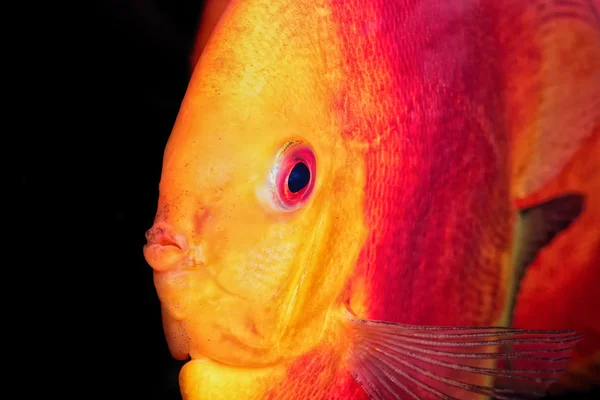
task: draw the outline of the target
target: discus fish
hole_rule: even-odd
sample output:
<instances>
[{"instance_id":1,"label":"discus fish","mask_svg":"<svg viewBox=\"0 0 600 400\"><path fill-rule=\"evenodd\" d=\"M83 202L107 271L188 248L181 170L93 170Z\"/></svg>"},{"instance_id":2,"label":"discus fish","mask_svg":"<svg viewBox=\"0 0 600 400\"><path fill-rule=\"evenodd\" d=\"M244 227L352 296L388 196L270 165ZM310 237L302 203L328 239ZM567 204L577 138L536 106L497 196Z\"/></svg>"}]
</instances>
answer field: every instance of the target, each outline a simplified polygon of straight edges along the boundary
<instances>
[{"instance_id":1,"label":"discus fish","mask_svg":"<svg viewBox=\"0 0 600 400\"><path fill-rule=\"evenodd\" d=\"M197 64L164 155L158 210L143 252L154 273L169 348L176 359L192 358L181 371L180 384L184 399L279 399L504 398L540 397L560 372L579 336L573 332L508 329L520 276L537 253L582 213L585 198L577 193L519 211L517 200L542 189L560 174L581 146L598 132L597 61L592 55L600 49L600 35L591 2L439 1L233 0L225 10ZM569 58L593 60L573 78L580 89L566 102L528 101L546 95L546 87L556 87L556 96L566 92L556 77L576 69L565 56L555 57L555 42L542 39L566 28L558 22L570 20ZM567 208L568 221L558 225L554 219L532 218L547 209ZM531 148L522 143L549 143L568 135L568 146ZM523 234L532 231L546 233L540 243L529 244ZM554 122L574 121L560 125L566 132L552 130ZM547 67L559 68L558 76L544 72Z\"/></svg>"}]
</instances>

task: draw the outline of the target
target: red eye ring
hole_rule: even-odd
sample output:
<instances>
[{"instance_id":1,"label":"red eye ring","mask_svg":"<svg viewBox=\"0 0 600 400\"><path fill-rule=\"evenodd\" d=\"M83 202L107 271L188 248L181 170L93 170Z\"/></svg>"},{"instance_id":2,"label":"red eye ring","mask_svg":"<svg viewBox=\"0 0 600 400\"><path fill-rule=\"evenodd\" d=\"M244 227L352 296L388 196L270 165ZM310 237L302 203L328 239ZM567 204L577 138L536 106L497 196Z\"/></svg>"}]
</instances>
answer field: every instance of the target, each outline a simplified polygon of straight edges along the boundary
<instances>
[{"instance_id":1,"label":"red eye ring","mask_svg":"<svg viewBox=\"0 0 600 400\"><path fill-rule=\"evenodd\" d=\"M316 173L316 157L311 147L301 141L291 141L284 146L278 154L276 158L275 163L270 175L271 189L274 201L277 207L287 211L292 211L301 208L308 200L314 188ZM290 190L289 182L291 173L298 164L303 164L300 169L302 173L304 181L309 180L298 190ZM296 171L300 170L296 167Z\"/></svg>"}]
</instances>

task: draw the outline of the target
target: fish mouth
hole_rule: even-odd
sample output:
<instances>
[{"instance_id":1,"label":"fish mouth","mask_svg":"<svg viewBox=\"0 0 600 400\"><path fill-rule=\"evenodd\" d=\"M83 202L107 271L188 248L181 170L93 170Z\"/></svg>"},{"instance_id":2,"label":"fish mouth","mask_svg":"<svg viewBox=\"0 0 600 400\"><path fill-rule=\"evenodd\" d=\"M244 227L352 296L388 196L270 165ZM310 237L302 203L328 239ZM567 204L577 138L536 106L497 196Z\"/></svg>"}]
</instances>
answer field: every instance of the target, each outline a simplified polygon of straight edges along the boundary
<instances>
[{"instance_id":1,"label":"fish mouth","mask_svg":"<svg viewBox=\"0 0 600 400\"><path fill-rule=\"evenodd\" d=\"M242 294L233 292L219 276L219 264L207 263L204 257L204 242L192 242L166 222L157 222L146 233L147 242L143 249L144 257L153 270L155 288L161 304L162 323L166 339L171 355L178 360L207 358L221 362L228 361L226 356L224 360L219 357L213 357L220 351L212 350L206 354L205 349L201 349L190 339L198 334L198 310L206 310L206 304L222 304L231 308L231 302L244 302L245 298ZM247 349L248 344L232 331L226 317L224 322L211 317L213 313L208 311L203 325L210 324L215 329L229 332L225 341L231 347ZM208 333L202 333L201 340Z\"/></svg>"},{"instance_id":2,"label":"fish mouth","mask_svg":"<svg viewBox=\"0 0 600 400\"><path fill-rule=\"evenodd\" d=\"M179 233L169 224L165 222L157 222L147 231L145 235L147 242L143 249L144 256L147 262L154 270L158 275L157 279L167 281L175 281L179 279L186 279L187 274L194 271L199 272L213 283L222 293L235 297L240 297L239 295L228 290L218 279L218 275L211 266L206 264L204 246L200 244L191 245L183 234Z\"/></svg>"},{"instance_id":3,"label":"fish mouth","mask_svg":"<svg viewBox=\"0 0 600 400\"><path fill-rule=\"evenodd\" d=\"M175 231L172 226L163 222L159 222L154 225L147 231L145 235L147 242L143 249L144 256L148 264L157 272L161 272L189 267L195 264L204 264L204 253L201 247L197 246L191 247L188 242L185 236Z\"/></svg>"},{"instance_id":4,"label":"fish mouth","mask_svg":"<svg viewBox=\"0 0 600 400\"><path fill-rule=\"evenodd\" d=\"M164 222L158 222L151 227L145 234L147 241L147 245L153 245L170 246L175 247L184 252L188 247L187 241L183 235L177 233L172 226Z\"/></svg>"}]
</instances>

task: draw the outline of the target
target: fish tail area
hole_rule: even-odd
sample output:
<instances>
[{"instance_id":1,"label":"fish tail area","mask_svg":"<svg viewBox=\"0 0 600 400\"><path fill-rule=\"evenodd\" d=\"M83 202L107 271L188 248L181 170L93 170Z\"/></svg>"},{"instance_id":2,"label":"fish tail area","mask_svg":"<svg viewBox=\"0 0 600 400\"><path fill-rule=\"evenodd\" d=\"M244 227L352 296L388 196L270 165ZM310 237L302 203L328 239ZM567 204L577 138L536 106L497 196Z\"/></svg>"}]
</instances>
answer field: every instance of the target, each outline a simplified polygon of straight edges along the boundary
<instances>
[{"instance_id":1,"label":"fish tail area","mask_svg":"<svg viewBox=\"0 0 600 400\"><path fill-rule=\"evenodd\" d=\"M207 0L199 20L198 28L190 58L190 72L194 70L199 59L203 51L217 24L229 3L229 0Z\"/></svg>"},{"instance_id":2,"label":"fish tail area","mask_svg":"<svg viewBox=\"0 0 600 400\"><path fill-rule=\"evenodd\" d=\"M490 397L498 399L532 399L544 396L549 386L557 380L581 335L571 330L522 330L514 328L482 327L453 327L417 326L353 319L348 319L348 325L352 344L347 359L348 370L372 399L393 399L402 398L425 399L476 399Z\"/></svg>"}]
</instances>

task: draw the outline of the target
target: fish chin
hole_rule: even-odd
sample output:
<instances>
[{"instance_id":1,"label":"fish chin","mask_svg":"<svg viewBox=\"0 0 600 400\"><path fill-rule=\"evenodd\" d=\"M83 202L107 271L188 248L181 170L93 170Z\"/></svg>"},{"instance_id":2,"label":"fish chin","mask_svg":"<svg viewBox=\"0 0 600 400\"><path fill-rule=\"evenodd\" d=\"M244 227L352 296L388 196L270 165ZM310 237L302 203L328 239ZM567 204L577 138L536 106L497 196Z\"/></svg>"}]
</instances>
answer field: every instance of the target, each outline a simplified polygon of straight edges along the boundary
<instances>
[{"instance_id":1,"label":"fish chin","mask_svg":"<svg viewBox=\"0 0 600 400\"><path fill-rule=\"evenodd\" d=\"M206 267L195 269L174 270L154 273L154 281L161 304L163 317L163 326L170 351L174 358L185 359L189 355L193 359L211 359L227 365L236 366L259 366L277 361L277 353L274 349L276 340L262 336L257 325L265 326L256 322L268 319L263 310L263 306L246 300L226 290L207 271Z\"/></svg>"},{"instance_id":2,"label":"fish chin","mask_svg":"<svg viewBox=\"0 0 600 400\"><path fill-rule=\"evenodd\" d=\"M189 350L190 346L189 342L189 338L185 330L184 322L174 318L164 306L162 309L162 319L165 335L169 350L174 358L180 360L186 360L189 356Z\"/></svg>"}]
</instances>

